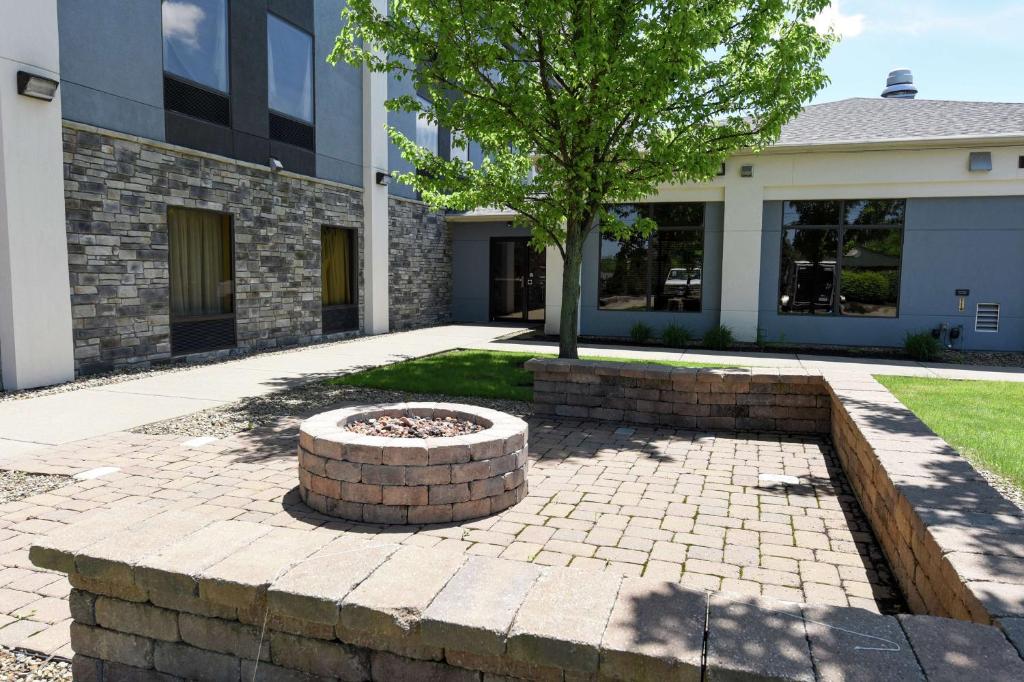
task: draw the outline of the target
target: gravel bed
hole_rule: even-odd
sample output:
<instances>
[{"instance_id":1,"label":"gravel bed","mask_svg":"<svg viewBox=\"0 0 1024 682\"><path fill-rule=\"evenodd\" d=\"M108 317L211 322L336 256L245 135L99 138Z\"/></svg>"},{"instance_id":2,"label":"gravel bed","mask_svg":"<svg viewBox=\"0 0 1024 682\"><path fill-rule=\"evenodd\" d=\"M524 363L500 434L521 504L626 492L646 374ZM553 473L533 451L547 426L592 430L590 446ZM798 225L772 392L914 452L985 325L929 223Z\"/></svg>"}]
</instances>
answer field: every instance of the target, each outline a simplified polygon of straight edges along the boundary
<instances>
[{"instance_id":1,"label":"gravel bed","mask_svg":"<svg viewBox=\"0 0 1024 682\"><path fill-rule=\"evenodd\" d=\"M415 416L394 417L384 416L377 418L353 421L345 425L345 430L365 435L395 438L416 438L449 437L474 433L483 430L483 426L467 420L450 417L434 419Z\"/></svg>"},{"instance_id":2,"label":"gravel bed","mask_svg":"<svg viewBox=\"0 0 1024 682\"><path fill-rule=\"evenodd\" d=\"M4 682L12 681L27 682L72 682L71 663L62 659L53 659L19 650L14 650L4 647L0 647L0 679Z\"/></svg>"},{"instance_id":3,"label":"gravel bed","mask_svg":"<svg viewBox=\"0 0 1024 682\"><path fill-rule=\"evenodd\" d=\"M10 470L0 470L0 503L12 502L27 497L47 492L71 483L73 479L68 476L48 474L36 474Z\"/></svg>"},{"instance_id":4,"label":"gravel bed","mask_svg":"<svg viewBox=\"0 0 1024 682\"><path fill-rule=\"evenodd\" d=\"M1024 367L1024 352L997 352L975 351L962 352L945 350L940 353L939 362L977 366L1008 367Z\"/></svg>"},{"instance_id":5,"label":"gravel bed","mask_svg":"<svg viewBox=\"0 0 1024 682\"><path fill-rule=\"evenodd\" d=\"M329 384L324 382L313 382L302 386L262 396L247 398L228 405L138 427L132 432L153 435L176 435L194 437L210 436L220 438L258 428L291 426L297 418L304 418L343 403L356 404L374 404L410 401L437 401L462 403L490 408L519 416L528 416L532 411L532 406L525 402L495 399L401 392Z\"/></svg>"}]
</instances>

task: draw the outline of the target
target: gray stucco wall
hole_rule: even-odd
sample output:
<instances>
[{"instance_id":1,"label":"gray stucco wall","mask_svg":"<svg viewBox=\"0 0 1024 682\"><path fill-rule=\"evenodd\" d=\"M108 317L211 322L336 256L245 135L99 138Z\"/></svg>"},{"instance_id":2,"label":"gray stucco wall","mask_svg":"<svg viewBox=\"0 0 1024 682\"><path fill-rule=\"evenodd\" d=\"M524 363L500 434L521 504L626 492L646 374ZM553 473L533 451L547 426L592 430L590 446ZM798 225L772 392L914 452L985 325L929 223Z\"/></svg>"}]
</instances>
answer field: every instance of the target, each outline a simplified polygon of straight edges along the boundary
<instances>
[{"instance_id":1,"label":"gray stucco wall","mask_svg":"<svg viewBox=\"0 0 1024 682\"><path fill-rule=\"evenodd\" d=\"M388 124L403 132L408 138L416 141L416 114L402 111L389 111L387 115ZM394 75L388 75L388 99L396 98L406 94L415 95L416 91L412 82L407 79L399 81ZM389 141L389 167L392 173L403 173L413 170L412 165L403 159L397 147ZM390 194L407 198L417 198L417 193L410 186L396 182L390 185Z\"/></svg>"},{"instance_id":2,"label":"gray stucco wall","mask_svg":"<svg viewBox=\"0 0 1024 682\"><path fill-rule=\"evenodd\" d=\"M494 237L529 237L530 231L525 228L516 228L505 222L483 222L479 223L449 223L452 237L452 263L453 273L452 320L458 322L485 322L489 320L490 264L490 240Z\"/></svg>"},{"instance_id":3,"label":"gray stucco wall","mask_svg":"<svg viewBox=\"0 0 1024 682\"><path fill-rule=\"evenodd\" d=\"M340 12L345 3L340 0L315 0L314 12L315 30L314 63L316 86L315 94L316 146L316 176L362 187L362 83L360 70L344 63L333 66L325 60L333 50L335 40L342 26Z\"/></svg>"},{"instance_id":4,"label":"gray stucco wall","mask_svg":"<svg viewBox=\"0 0 1024 682\"><path fill-rule=\"evenodd\" d=\"M720 202L706 203L705 218L705 233L701 312L610 311L598 309L599 236L596 232L589 237L585 245L581 289L581 334L597 336L628 337L632 326L638 322L643 322L658 332L669 324L677 324L686 328L696 337L700 337L710 328L718 324L720 319L721 280L724 204Z\"/></svg>"},{"instance_id":5,"label":"gray stucco wall","mask_svg":"<svg viewBox=\"0 0 1024 682\"><path fill-rule=\"evenodd\" d=\"M759 325L769 341L847 345L900 346L907 332L925 331L941 324L963 325L967 350L1019 350L1024 348L1024 263L1024 197L907 199L899 318L868 318L778 315L776 304L779 274L782 201L765 202L762 245ZM1001 326L997 333L978 333L973 330L976 303L1000 303ZM971 289L965 312L958 312L955 289Z\"/></svg>"},{"instance_id":6,"label":"gray stucco wall","mask_svg":"<svg viewBox=\"0 0 1024 682\"><path fill-rule=\"evenodd\" d=\"M163 77L161 30L161 3L157 1L121 0L59 0L58 7L62 110L64 119L101 126L105 128L158 140L164 140Z\"/></svg>"}]
</instances>

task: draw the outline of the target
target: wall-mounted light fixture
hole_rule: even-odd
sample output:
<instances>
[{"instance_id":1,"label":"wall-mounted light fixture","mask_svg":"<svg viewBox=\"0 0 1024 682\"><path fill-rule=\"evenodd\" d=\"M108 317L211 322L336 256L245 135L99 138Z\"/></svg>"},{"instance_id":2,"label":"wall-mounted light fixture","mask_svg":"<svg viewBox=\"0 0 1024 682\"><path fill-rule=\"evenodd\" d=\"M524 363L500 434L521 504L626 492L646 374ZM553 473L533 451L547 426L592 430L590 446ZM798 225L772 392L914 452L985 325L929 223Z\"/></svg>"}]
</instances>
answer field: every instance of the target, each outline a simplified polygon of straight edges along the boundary
<instances>
[{"instance_id":1,"label":"wall-mounted light fixture","mask_svg":"<svg viewBox=\"0 0 1024 682\"><path fill-rule=\"evenodd\" d=\"M970 152L969 157L969 171L973 172L980 171L992 171L992 161L991 152Z\"/></svg>"},{"instance_id":2,"label":"wall-mounted light fixture","mask_svg":"<svg viewBox=\"0 0 1024 682\"><path fill-rule=\"evenodd\" d=\"M269 166L272 173L278 172L284 169L283 163L278 159L274 157L270 157L268 163Z\"/></svg>"},{"instance_id":3,"label":"wall-mounted light fixture","mask_svg":"<svg viewBox=\"0 0 1024 682\"><path fill-rule=\"evenodd\" d=\"M387 186L392 182L392 177L389 173L377 171L376 174L376 184L382 186Z\"/></svg>"},{"instance_id":4,"label":"wall-mounted light fixture","mask_svg":"<svg viewBox=\"0 0 1024 682\"><path fill-rule=\"evenodd\" d=\"M743 165L740 169L740 176L745 178L749 178L753 176L753 165Z\"/></svg>"},{"instance_id":5,"label":"wall-mounted light fixture","mask_svg":"<svg viewBox=\"0 0 1024 682\"><path fill-rule=\"evenodd\" d=\"M51 78L23 71L17 71L17 91L21 95L38 99L45 101L52 101L60 82Z\"/></svg>"}]
</instances>

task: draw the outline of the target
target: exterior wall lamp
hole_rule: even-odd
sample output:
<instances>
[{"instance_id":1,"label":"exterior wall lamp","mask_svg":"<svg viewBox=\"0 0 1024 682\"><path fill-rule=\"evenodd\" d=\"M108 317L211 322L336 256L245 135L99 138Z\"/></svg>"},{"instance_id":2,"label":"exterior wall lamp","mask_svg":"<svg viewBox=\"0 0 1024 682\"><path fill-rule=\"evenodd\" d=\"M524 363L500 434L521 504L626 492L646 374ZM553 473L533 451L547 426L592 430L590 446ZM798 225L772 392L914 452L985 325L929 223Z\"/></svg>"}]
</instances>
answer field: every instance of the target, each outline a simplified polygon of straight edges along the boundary
<instances>
[{"instance_id":1,"label":"exterior wall lamp","mask_svg":"<svg viewBox=\"0 0 1024 682\"><path fill-rule=\"evenodd\" d=\"M388 186L392 182L392 177L389 173L377 171L376 174L376 184L382 186Z\"/></svg>"},{"instance_id":2,"label":"exterior wall lamp","mask_svg":"<svg viewBox=\"0 0 1024 682\"><path fill-rule=\"evenodd\" d=\"M59 81L51 78L23 71L17 71L17 90L19 94L48 102L53 100L59 85Z\"/></svg>"}]
</instances>

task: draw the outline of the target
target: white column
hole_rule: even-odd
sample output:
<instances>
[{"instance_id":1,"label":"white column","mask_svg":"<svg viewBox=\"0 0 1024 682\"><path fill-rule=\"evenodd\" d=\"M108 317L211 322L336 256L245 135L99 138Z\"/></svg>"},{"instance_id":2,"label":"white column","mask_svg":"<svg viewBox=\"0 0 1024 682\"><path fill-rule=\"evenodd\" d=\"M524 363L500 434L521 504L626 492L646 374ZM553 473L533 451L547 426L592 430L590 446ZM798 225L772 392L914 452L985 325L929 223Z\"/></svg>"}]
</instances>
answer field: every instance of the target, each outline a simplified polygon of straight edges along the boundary
<instances>
[{"instance_id":1,"label":"white column","mask_svg":"<svg viewBox=\"0 0 1024 682\"><path fill-rule=\"evenodd\" d=\"M758 164L754 163L754 177L748 178L739 177L739 168L741 161L737 160L729 164L731 176L727 180L725 194L722 265L721 311L721 323L731 329L737 341L754 342L757 338L761 257L761 245L764 189L757 177Z\"/></svg>"},{"instance_id":2,"label":"white column","mask_svg":"<svg viewBox=\"0 0 1024 682\"><path fill-rule=\"evenodd\" d=\"M545 256L546 263L545 306L545 316L544 333L550 335L559 335L564 262L560 252L557 247L551 246L546 249Z\"/></svg>"},{"instance_id":3,"label":"white column","mask_svg":"<svg viewBox=\"0 0 1024 682\"><path fill-rule=\"evenodd\" d=\"M60 89L51 103L17 94L17 71L24 71L59 80L59 47L56 0L6 0L0 4L0 352L4 388L12 390L58 383L74 378L74 364L63 180L62 124Z\"/></svg>"},{"instance_id":4,"label":"white column","mask_svg":"<svg viewBox=\"0 0 1024 682\"><path fill-rule=\"evenodd\" d=\"M389 194L387 186L377 184L377 172L388 173L388 137L386 132L387 114L385 103L387 96L387 74L374 73L363 67L362 77L364 224L364 329L369 335L389 332ZM388 0L373 0L377 10L385 14L388 10Z\"/></svg>"}]
</instances>

